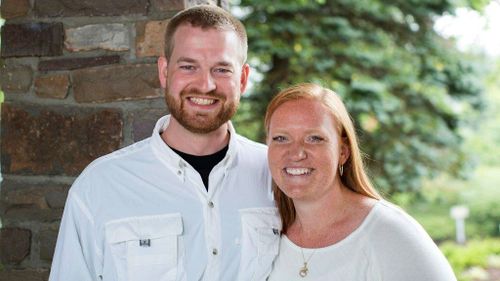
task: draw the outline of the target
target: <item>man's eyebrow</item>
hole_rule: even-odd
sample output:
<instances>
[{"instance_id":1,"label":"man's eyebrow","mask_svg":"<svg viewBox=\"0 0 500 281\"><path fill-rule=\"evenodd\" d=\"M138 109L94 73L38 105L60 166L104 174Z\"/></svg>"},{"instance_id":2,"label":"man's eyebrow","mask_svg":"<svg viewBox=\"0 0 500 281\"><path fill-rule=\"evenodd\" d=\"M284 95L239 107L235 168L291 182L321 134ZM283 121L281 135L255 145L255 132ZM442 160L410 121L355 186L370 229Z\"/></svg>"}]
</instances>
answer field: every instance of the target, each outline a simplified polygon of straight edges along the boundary
<instances>
[{"instance_id":1,"label":"man's eyebrow","mask_svg":"<svg viewBox=\"0 0 500 281\"><path fill-rule=\"evenodd\" d=\"M191 58L185 57L181 57L177 59L176 63L184 62L189 63L195 63L196 61L196 60Z\"/></svg>"},{"instance_id":2,"label":"man's eyebrow","mask_svg":"<svg viewBox=\"0 0 500 281\"><path fill-rule=\"evenodd\" d=\"M231 62L225 61L221 61L217 62L218 67L219 66L232 67L233 67L233 64Z\"/></svg>"}]
</instances>

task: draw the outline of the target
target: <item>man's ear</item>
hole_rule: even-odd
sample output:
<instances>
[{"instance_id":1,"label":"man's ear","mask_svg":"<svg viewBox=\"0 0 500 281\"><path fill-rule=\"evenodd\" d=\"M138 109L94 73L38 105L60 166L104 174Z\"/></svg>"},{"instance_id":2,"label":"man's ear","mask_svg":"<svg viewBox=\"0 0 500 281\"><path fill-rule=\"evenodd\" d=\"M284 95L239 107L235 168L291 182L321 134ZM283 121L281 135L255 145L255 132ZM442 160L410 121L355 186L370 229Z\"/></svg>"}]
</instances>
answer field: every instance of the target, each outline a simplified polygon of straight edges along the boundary
<instances>
[{"instance_id":1,"label":"man's ear","mask_svg":"<svg viewBox=\"0 0 500 281\"><path fill-rule=\"evenodd\" d=\"M242 95L245 91L247 86L250 69L249 65L246 63L242 66L242 70L240 80L240 92Z\"/></svg>"},{"instance_id":2,"label":"man's ear","mask_svg":"<svg viewBox=\"0 0 500 281\"><path fill-rule=\"evenodd\" d=\"M161 88L165 89L167 85L167 69L168 63L166 57L162 56L160 56L157 63L158 69L159 80L161 85Z\"/></svg>"}]
</instances>

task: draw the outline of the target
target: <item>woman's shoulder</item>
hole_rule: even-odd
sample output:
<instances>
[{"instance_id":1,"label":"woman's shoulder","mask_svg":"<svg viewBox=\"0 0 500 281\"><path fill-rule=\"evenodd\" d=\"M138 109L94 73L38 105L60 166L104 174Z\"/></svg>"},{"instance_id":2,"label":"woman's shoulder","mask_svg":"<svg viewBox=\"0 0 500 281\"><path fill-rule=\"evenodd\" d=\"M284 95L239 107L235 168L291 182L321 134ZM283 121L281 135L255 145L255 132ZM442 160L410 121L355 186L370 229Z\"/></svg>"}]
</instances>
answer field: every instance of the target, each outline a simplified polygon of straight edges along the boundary
<instances>
[{"instance_id":1,"label":"woman's shoulder","mask_svg":"<svg viewBox=\"0 0 500 281\"><path fill-rule=\"evenodd\" d=\"M400 207L385 200L380 200L374 207L372 211L371 222L368 229L376 233L380 232L385 237L392 236L396 236L403 234L406 236L411 234L416 235L424 235L428 236L422 226L413 218L409 215Z\"/></svg>"},{"instance_id":2,"label":"woman's shoulder","mask_svg":"<svg viewBox=\"0 0 500 281\"><path fill-rule=\"evenodd\" d=\"M449 265L437 246L421 225L401 208L387 201L381 200L374 208L370 223L366 227L364 235L366 244L375 263L373 266L380 275L384 277L383 280L456 280Z\"/></svg>"},{"instance_id":3,"label":"woman's shoulder","mask_svg":"<svg viewBox=\"0 0 500 281\"><path fill-rule=\"evenodd\" d=\"M433 252L437 250L437 246L421 225L401 208L385 200L380 200L374 207L364 230L363 236L365 241L375 254L397 251L429 251Z\"/></svg>"}]
</instances>

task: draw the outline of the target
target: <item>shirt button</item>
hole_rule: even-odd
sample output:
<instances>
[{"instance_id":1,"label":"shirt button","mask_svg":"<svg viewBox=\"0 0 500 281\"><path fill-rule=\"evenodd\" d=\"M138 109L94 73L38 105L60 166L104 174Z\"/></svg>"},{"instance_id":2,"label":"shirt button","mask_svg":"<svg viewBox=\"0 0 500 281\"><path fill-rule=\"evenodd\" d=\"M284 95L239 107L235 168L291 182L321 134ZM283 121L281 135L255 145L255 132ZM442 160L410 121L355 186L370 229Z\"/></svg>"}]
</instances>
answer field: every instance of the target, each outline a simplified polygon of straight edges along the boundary
<instances>
[{"instance_id":1,"label":"shirt button","mask_svg":"<svg viewBox=\"0 0 500 281\"><path fill-rule=\"evenodd\" d=\"M215 207L214 206L214 204L211 200L209 203L208 201L208 206L211 208Z\"/></svg>"},{"instance_id":2,"label":"shirt button","mask_svg":"<svg viewBox=\"0 0 500 281\"><path fill-rule=\"evenodd\" d=\"M214 256L218 254L218 250L215 248L213 248L212 253Z\"/></svg>"},{"instance_id":3,"label":"shirt button","mask_svg":"<svg viewBox=\"0 0 500 281\"><path fill-rule=\"evenodd\" d=\"M179 169L177 172L178 175L181 175L182 173L181 169L180 171Z\"/></svg>"}]
</instances>

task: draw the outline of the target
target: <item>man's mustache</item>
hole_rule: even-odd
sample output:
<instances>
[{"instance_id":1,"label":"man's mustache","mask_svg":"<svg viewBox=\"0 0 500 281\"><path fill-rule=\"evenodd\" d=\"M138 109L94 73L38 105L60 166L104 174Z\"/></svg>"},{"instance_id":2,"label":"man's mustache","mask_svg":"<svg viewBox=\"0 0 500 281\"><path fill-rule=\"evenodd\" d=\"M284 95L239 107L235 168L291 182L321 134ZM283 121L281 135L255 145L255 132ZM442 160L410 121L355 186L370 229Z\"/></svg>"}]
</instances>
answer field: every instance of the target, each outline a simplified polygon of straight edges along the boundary
<instances>
[{"instance_id":1,"label":"man's mustache","mask_svg":"<svg viewBox=\"0 0 500 281\"><path fill-rule=\"evenodd\" d=\"M212 97L220 100L224 100L226 99L225 95L222 94L216 90L213 90L209 92L203 92L196 89L192 89L188 90L182 90L180 94L181 99L182 98L188 96L197 96Z\"/></svg>"}]
</instances>

